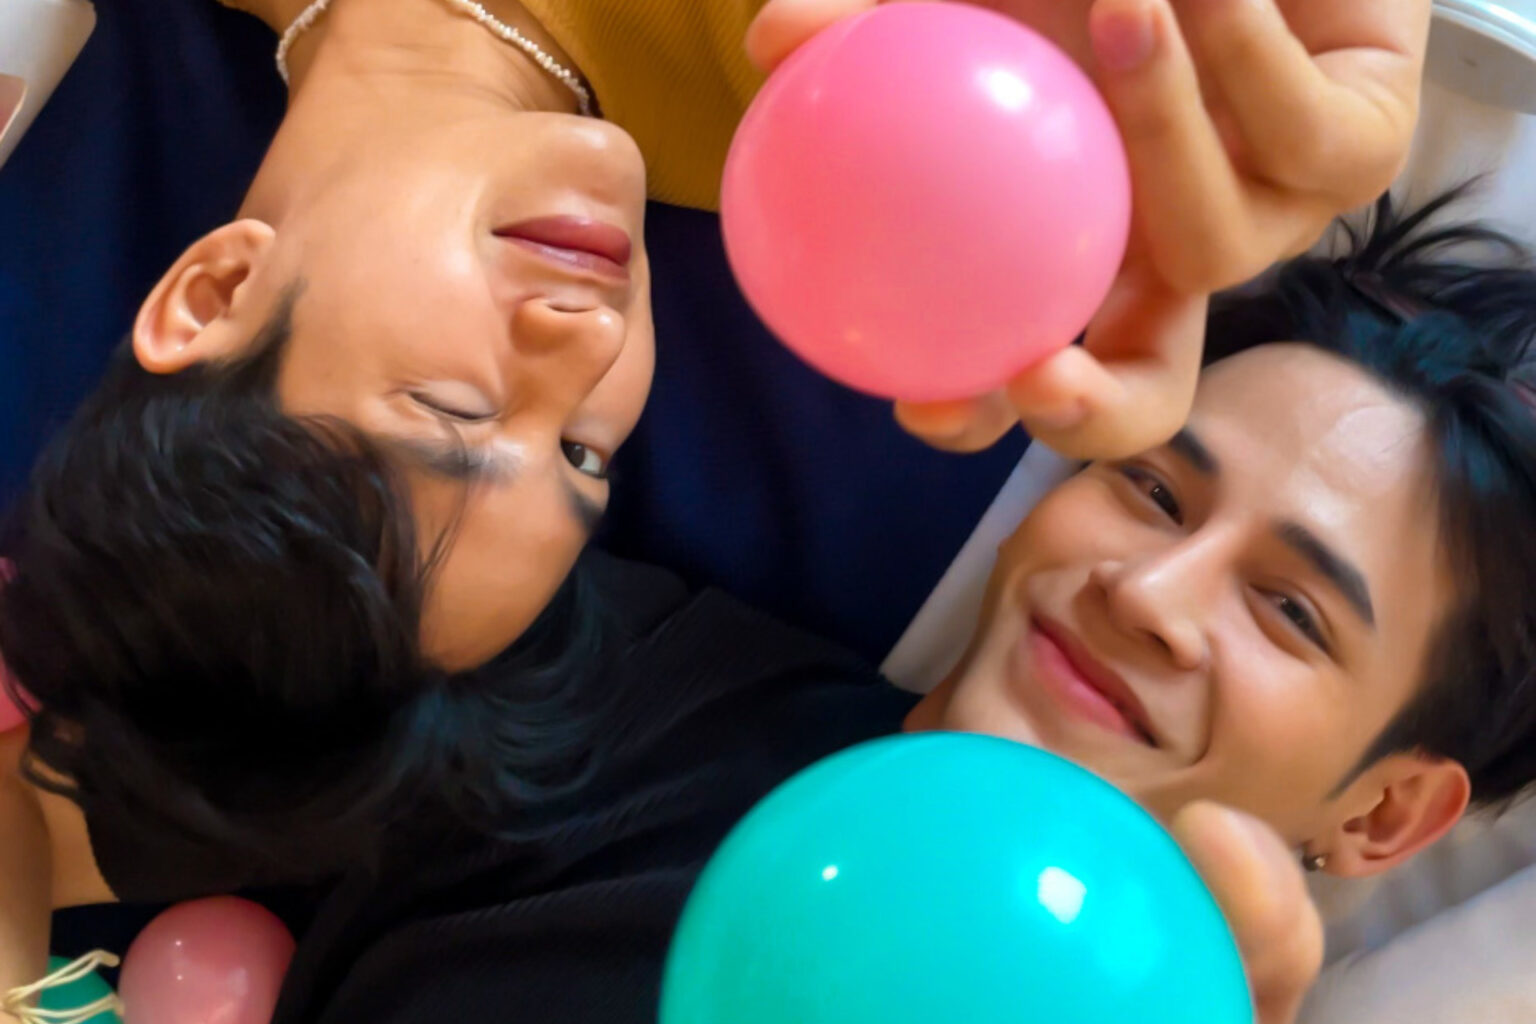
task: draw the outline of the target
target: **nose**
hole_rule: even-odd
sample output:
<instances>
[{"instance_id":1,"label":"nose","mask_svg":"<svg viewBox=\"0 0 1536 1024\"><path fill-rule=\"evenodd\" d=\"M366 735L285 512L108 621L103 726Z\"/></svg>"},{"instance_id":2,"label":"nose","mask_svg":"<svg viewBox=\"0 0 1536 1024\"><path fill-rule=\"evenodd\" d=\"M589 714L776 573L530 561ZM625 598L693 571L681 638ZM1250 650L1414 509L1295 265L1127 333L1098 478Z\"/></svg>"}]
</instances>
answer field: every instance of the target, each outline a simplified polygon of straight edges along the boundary
<instances>
[{"instance_id":1,"label":"nose","mask_svg":"<svg viewBox=\"0 0 1536 1024\"><path fill-rule=\"evenodd\" d=\"M1209 656L1203 595L1207 590L1205 577L1212 569L1200 550L1177 549L1154 556L1102 561L1090 571L1089 586L1099 592L1114 627L1158 648L1179 670L1193 671L1205 666Z\"/></svg>"},{"instance_id":2,"label":"nose","mask_svg":"<svg viewBox=\"0 0 1536 1024\"><path fill-rule=\"evenodd\" d=\"M583 395L592 389L613 368L624 348L626 336L625 317L614 309L597 304L575 303L548 297L539 297L522 302L514 312L511 334L513 346L521 355L551 367L550 374L566 382L570 389Z\"/></svg>"}]
</instances>

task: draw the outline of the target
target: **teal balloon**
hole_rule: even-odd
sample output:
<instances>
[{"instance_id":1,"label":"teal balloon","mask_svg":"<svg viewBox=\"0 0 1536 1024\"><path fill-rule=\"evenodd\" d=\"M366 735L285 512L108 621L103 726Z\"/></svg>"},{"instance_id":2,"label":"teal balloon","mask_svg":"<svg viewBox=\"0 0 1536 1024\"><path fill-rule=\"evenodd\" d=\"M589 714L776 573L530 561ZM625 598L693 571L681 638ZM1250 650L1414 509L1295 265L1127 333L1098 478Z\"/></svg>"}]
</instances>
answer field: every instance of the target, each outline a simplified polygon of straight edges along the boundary
<instances>
[{"instance_id":1,"label":"teal balloon","mask_svg":"<svg viewBox=\"0 0 1536 1024\"><path fill-rule=\"evenodd\" d=\"M665 967L660 1024L1252 1024L1251 1003L1236 945L1213 898L1171 837L1129 798L1091 774L1051 754L990 736L927 734L884 739L843 752L807 769L770 795L737 826L703 872L681 918Z\"/></svg>"},{"instance_id":2,"label":"teal balloon","mask_svg":"<svg viewBox=\"0 0 1536 1024\"><path fill-rule=\"evenodd\" d=\"M39 998L40 1009L56 1011L70 1011L79 1009L113 994L111 987L97 973L93 972L81 979L66 986L46 990ZM84 1024L122 1024L120 1017L115 1013L109 1011L96 1014L88 1019ZM56 957L50 959L50 971L56 971L68 965L70 961Z\"/></svg>"}]
</instances>

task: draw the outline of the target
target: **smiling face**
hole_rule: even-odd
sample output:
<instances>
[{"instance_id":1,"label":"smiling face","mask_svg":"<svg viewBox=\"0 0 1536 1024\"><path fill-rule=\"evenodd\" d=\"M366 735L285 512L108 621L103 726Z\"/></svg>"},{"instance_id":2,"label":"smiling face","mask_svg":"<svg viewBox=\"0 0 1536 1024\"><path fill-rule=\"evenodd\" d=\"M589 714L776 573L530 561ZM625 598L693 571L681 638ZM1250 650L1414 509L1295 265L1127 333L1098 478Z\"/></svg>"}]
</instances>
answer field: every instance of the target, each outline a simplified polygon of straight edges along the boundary
<instances>
[{"instance_id":1,"label":"smiling face","mask_svg":"<svg viewBox=\"0 0 1536 1024\"><path fill-rule=\"evenodd\" d=\"M1000 552L982 625L966 659L914 718L926 727L993 733L1044 747L1102 774L1162 814L1196 799L1213 799L1255 813L1297 843L1324 828L1353 797L1352 771L1420 685L1436 629L1456 602L1454 583L1439 548L1428 447L1421 413L1351 365L1310 347L1270 344L1225 361L1206 373L1188 426L1171 444L1124 462L1093 464L1044 498Z\"/></svg>"},{"instance_id":2,"label":"smiling face","mask_svg":"<svg viewBox=\"0 0 1536 1024\"><path fill-rule=\"evenodd\" d=\"M494 121L501 132L517 131L517 145L498 140L477 121L444 125L407 146L384 146L278 237L301 253L296 269L305 283L277 391L285 412L339 416L378 438L399 443L425 548L447 533L453 537L428 592L423 638L429 656L453 669L483 663L520 635L546 605L588 538L608 500L607 463L634 427L648 392L653 362L648 269L643 247L644 170L631 139L606 123L557 114L524 114Z\"/></svg>"},{"instance_id":3,"label":"smiling face","mask_svg":"<svg viewBox=\"0 0 1536 1024\"><path fill-rule=\"evenodd\" d=\"M624 132L602 121L555 113L511 112L469 89L422 98L405 91L385 122L354 133L315 163L313 145L273 227L254 219L227 226L193 247L147 302L134 337L141 364L172 373L197 360L239 358L283 294L297 294L276 391L281 409L292 416L334 416L355 425L396 454L409 487L423 552L442 546L426 596L422 638L427 656L450 671L472 667L494 657L532 624L568 573L608 501L607 464L637 422L648 392L655 357L644 241L645 171L638 148Z\"/></svg>"}]
</instances>

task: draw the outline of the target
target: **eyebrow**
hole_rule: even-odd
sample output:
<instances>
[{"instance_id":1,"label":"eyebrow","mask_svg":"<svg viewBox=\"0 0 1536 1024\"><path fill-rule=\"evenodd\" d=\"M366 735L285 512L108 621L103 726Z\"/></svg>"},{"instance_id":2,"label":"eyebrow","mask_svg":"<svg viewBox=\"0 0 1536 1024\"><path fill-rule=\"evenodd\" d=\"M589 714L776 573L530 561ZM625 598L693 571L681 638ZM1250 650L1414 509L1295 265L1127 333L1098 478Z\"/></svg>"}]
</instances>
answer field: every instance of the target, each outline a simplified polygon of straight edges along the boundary
<instances>
[{"instance_id":1,"label":"eyebrow","mask_svg":"<svg viewBox=\"0 0 1536 1024\"><path fill-rule=\"evenodd\" d=\"M494 484L511 483L521 470L521 461L515 454L488 450L459 444L451 439L394 438L391 443L417 465L442 478L468 484L487 482ZM588 538L595 533L606 512L605 507L584 494L562 475L562 484L571 514Z\"/></svg>"},{"instance_id":2,"label":"eyebrow","mask_svg":"<svg viewBox=\"0 0 1536 1024\"><path fill-rule=\"evenodd\" d=\"M1281 522L1276 529L1282 541L1312 564L1346 600L1368 627L1375 627L1374 610L1369 587L1362 572L1308 529L1296 522Z\"/></svg>"},{"instance_id":3,"label":"eyebrow","mask_svg":"<svg viewBox=\"0 0 1536 1024\"><path fill-rule=\"evenodd\" d=\"M1221 471L1220 463L1206 445L1188 428L1182 428L1167 443L1168 449L1180 456L1198 472L1205 476L1218 476Z\"/></svg>"},{"instance_id":4,"label":"eyebrow","mask_svg":"<svg viewBox=\"0 0 1536 1024\"><path fill-rule=\"evenodd\" d=\"M1277 526L1277 532L1284 543L1308 561L1344 598L1351 607L1368 626L1375 627L1374 606L1365 576L1355 565L1328 545L1312 531L1299 523L1284 521ZM1208 447L1188 428L1183 428L1167 444L1168 448L1186 461L1194 469L1204 476L1218 476L1221 471L1220 463Z\"/></svg>"}]
</instances>

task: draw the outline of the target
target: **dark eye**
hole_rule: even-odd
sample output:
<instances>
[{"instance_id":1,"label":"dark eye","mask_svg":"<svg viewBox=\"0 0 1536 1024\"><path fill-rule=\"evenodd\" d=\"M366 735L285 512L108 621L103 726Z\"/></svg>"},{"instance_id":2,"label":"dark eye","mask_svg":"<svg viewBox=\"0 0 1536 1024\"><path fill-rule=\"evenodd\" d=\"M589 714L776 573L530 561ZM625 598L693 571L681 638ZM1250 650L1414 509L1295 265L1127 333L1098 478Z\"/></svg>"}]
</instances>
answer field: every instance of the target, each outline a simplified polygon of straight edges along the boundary
<instances>
[{"instance_id":1,"label":"dark eye","mask_svg":"<svg viewBox=\"0 0 1536 1024\"><path fill-rule=\"evenodd\" d=\"M410 397L418 404L438 415L463 423L475 423L484 422L495 418L495 413L487 413L471 411L445 403L439 398L418 393L412 393Z\"/></svg>"},{"instance_id":2,"label":"dark eye","mask_svg":"<svg viewBox=\"0 0 1536 1024\"><path fill-rule=\"evenodd\" d=\"M1170 488L1154 474L1140 467L1134 466L1123 466L1119 471L1128 480L1176 524L1182 525L1183 521L1182 509Z\"/></svg>"},{"instance_id":3,"label":"dark eye","mask_svg":"<svg viewBox=\"0 0 1536 1024\"><path fill-rule=\"evenodd\" d=\"M608 463L606 458L598 451L580 443L562 440L561 444L563 453L572 466L580 472L596 479L603 480L608 478Z\"/></svg>"},{"instance_id":4,"label":"dark eye","mask_svg":"<svg viewBox=\"0 0 1536 1024\"><path fill-rule=\"evenodd\" d=\"M1326 651L1327 643L1311 612L1300 602L1284 594L1274 594L1269 596L1275 606L1296 629L1317 646Z\"/></svg>"}]
</instances>

